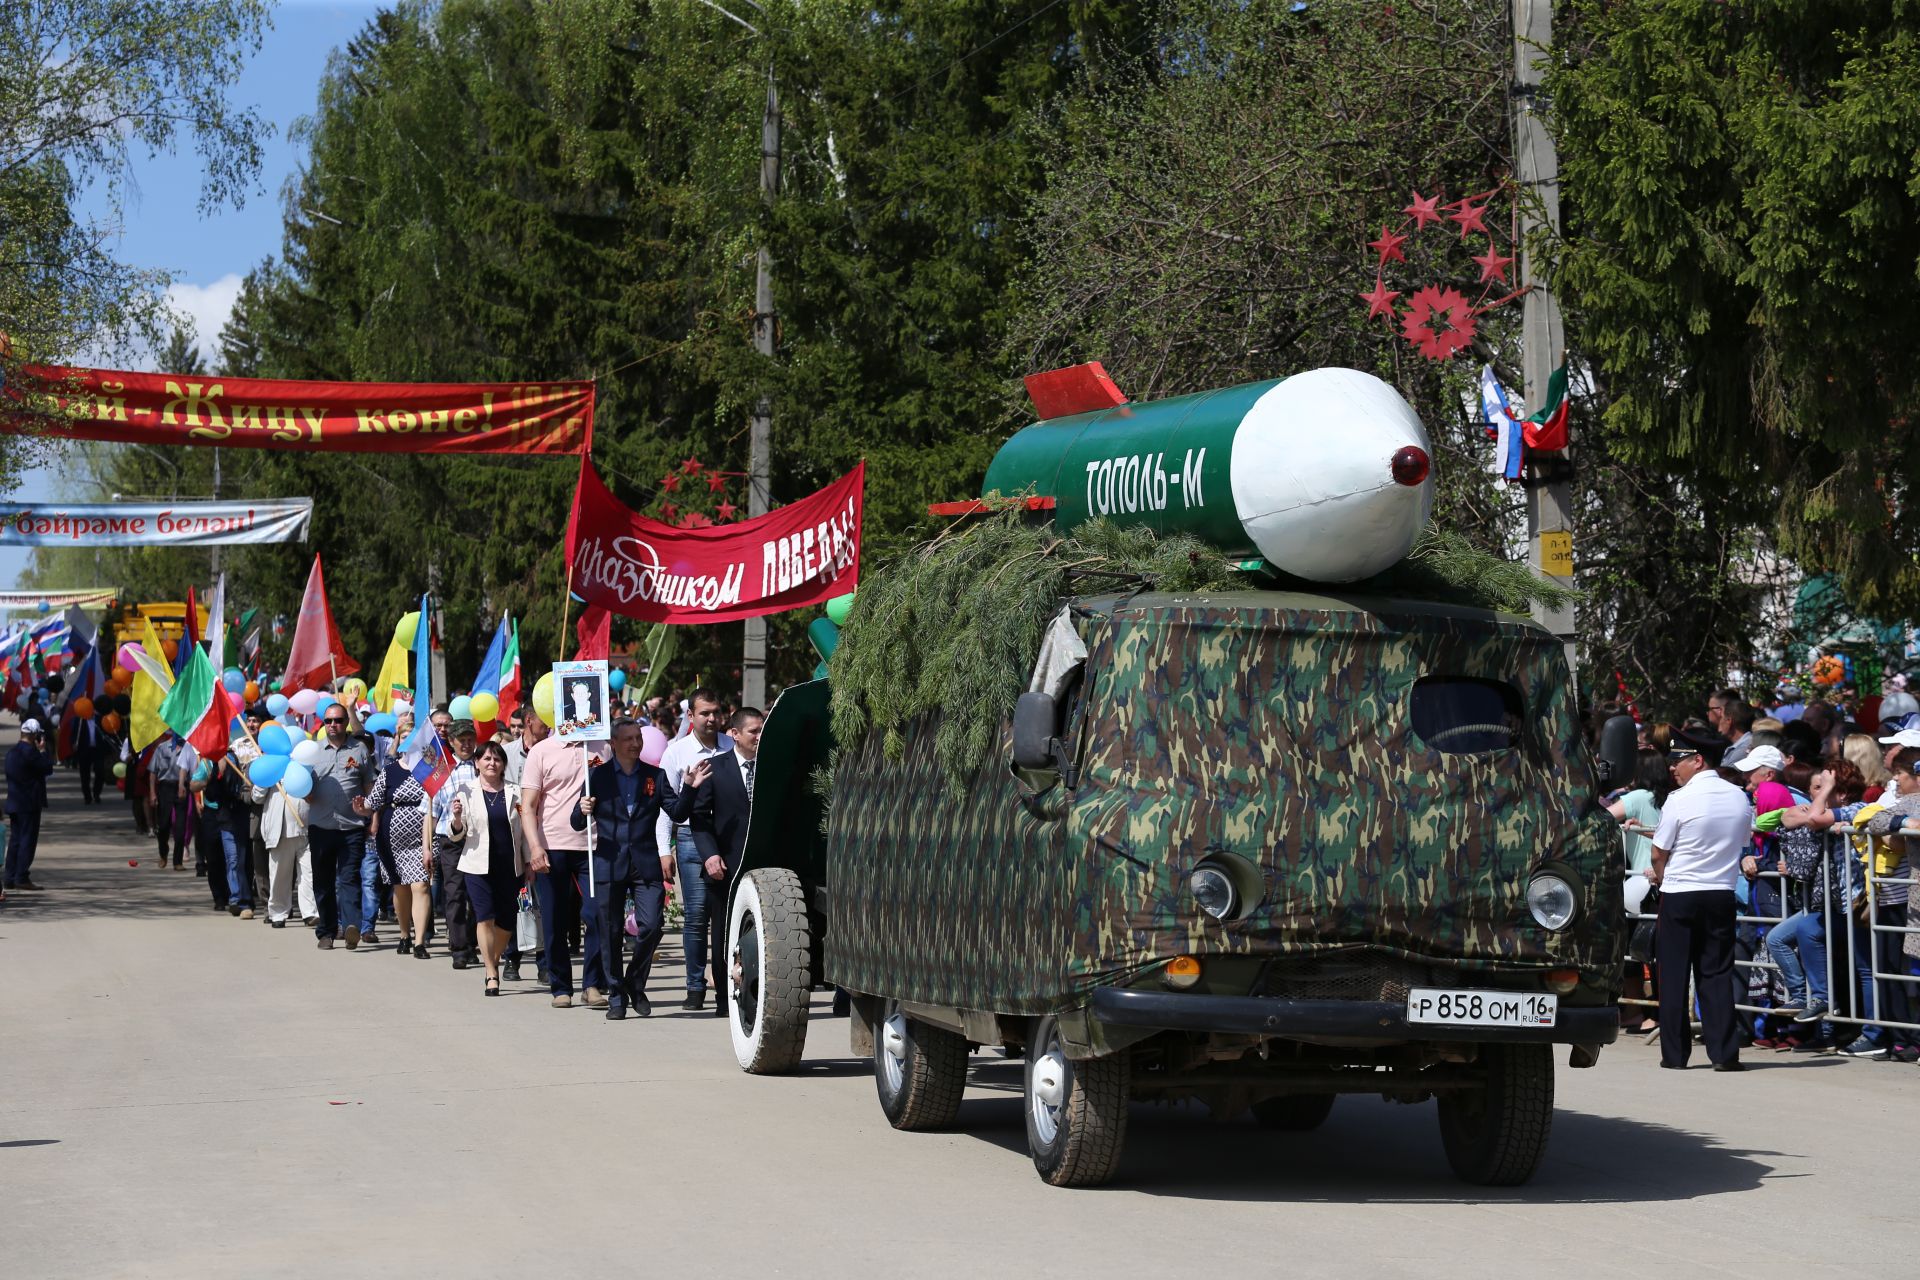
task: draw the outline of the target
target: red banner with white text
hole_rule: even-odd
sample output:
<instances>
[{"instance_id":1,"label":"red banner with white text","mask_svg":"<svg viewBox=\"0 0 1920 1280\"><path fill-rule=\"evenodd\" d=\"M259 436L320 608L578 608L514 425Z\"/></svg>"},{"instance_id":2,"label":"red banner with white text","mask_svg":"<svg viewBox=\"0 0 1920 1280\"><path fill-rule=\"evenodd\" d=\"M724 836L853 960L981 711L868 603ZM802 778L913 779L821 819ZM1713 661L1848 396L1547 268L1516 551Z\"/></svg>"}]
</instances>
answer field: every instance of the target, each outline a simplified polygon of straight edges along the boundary
<instances>
[{"instance_id":1,"label":"red banner with white text","mask_svg":"<svg viewBox=\"0 0 1920 1280\"><path fill-rule=\"evenodd\" d=\"M0 407L0 431L46 437L157 445L189 445L331 451L539 455L579 455L590 448L594 403L593 382L484 384L346 383L218 377L28 366L7 367Z\"/></svg>"},{"instance_id":2,"label":"red banner with white text","mask_svg":"<svg viewBox=\"0 0 1920 1280\"><path fill-rule=\"evenodd\" d=\"M815 605L854 589L857 583L864 489L864 462L824 490L759 517L733 524L682 528L647 519L618 502L587 459L583 460L566 542L574 595L619 615L651 622L686 624L735 620Z\"/></svg>"}]
</instances>

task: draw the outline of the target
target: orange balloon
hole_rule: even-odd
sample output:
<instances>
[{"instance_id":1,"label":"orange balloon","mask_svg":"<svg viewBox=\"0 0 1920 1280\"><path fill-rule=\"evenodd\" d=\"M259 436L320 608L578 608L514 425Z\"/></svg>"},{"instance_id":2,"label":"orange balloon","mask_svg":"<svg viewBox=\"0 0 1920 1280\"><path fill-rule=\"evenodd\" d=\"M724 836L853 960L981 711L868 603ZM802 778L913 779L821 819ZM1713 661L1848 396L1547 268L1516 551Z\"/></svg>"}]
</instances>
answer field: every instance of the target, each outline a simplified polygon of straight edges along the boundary
<instances>
[{"instance_id":1,"label":"orange balloon","mask_svg":"<svg viewBox=\"0 0 1920 1280\"><path fill-rule=\"evenodd\" d=\"M164 640L162 646L166 660L170 663L174 661L177 657L179 650L177 642L173 640Z\"/></svg>"},{"instance_id":2,"label":"orange balloon","mask_svg":"<svg viewBox=\"0 0 1920 1280\"><path fill-rule=\"evenodd\" d=\"M109 712L101 717L101 727L110 734L119 734L121 727L121 717L116 712Z\"/></svg>"},{"instance_id":3,"label":"orange balloon","mask_svg":"<svg viewBox=\"0 0 1920 1280\"><path fill-rule=\"evenodd\" d=\"M133 674L123 667L116 665L111 671L111 680L122 685L130 685Z\"/></svg>"},{"instance_id":4,"label":"orange balloon","mask_svg":"<svg viewBox=\"0 0 1920 1280\"><path fill-rule=\"evenodd\" d=\"M74 700L71 705L71 712L82 719L91 719L94 713L94 705L91 699L83 696Z\"/></svg>"},{"instance_id":5,"label":"orange balloon","mask_svg":"<svg viewBox=\"0 0 1920 1280\"><path fill-rule=\"evenodd\" d=\"M248 705L258 701L260 694L259 685L253 681L247 681L243 690L243 696Z\"/></svg>"}]
</instances>

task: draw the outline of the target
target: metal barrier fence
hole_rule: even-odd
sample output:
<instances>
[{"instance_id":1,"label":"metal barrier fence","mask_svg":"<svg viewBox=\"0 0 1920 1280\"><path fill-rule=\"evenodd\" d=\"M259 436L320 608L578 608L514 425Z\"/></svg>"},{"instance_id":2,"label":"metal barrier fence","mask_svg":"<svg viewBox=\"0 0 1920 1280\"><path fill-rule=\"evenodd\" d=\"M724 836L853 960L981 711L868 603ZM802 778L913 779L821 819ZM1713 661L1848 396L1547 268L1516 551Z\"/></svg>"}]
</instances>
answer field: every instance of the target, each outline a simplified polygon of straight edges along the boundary
<instances>
[{"instance_id":1,"label":"metal barrier fence","mask_svg":"<svg viewBox=\"0 0 1920 1280\"><path fill-rule=\"evenodd\" d=\"M1753 911L1754 892L1747 910L1736 917L1738 930L1759 930L1752 959L1739 958L1740 944L1736 944L1736 969L1741 975L1735 1009L1744 1014L1790 1019L1794 1008L1809 1008L1814 1002L1814 974L1801 955L1811 941L1819 957L1828 1011L1810 1025L1819 1039L1830 1038L1823 1022L1856 1028L1898 1028L1910 1033L1901 1043L1920 1043L1920 967L1902 950L1906 935L1920 934L1920 925L1909 924L1906 904L1881 904L1881 888L1903 884L1914 898L1920 899L1920 876L1875 876L1871 844L1862 863L1849 837L1871 838L1847 823L1836 823L1820 836L1821 911L1816 918L1806 911L1812 884L1792 879L1776 867L1762 867L1754 884L1769 884L1781 914L1761 914ZM1790 919L1809 931L1781 944L1792 949L1803 974L1804 999L1796 1006L1786 1001L1792 981L1774 957L1769 935ZM1753 973L1765 972L1768 998L1782 997L1780 1005L1753 1003ZM1836 893L1833 842L1846 842L1839 859L1848 882ZM1909 842L1906 866L1914 865L1918 831L1893 833ZM1657 998L1621 998L1621 1005L1658 1008ZM1654 921L1657 914L1628 912L1631 921ZM1867 903L1864 920L1855 915L1855 903ZM1650 957L1646 965L1658 982L1658 971ZM1698 1010L1690 985L1688 1007Z\"/></svg>"}]
</instances>

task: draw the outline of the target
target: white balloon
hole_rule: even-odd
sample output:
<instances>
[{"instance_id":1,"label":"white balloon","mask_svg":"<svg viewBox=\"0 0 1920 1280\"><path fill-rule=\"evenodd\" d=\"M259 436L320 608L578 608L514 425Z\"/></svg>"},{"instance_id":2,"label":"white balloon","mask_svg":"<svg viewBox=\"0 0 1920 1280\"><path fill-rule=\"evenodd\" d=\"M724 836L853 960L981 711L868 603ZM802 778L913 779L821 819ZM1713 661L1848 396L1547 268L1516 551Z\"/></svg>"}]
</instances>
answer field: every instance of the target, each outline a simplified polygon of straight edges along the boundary
<instances>
[{"instance_id":1,"label":"white balloon","mask_svg":"<svg viewBox=\"0 0 1920 1280\"><path fill-rule=\"evenodd\" d=\"M310 767L318 763L323 754L323 749L319 743L309 740L295 744L290 754L292 761Z\"/></svg>"}]
</instances>

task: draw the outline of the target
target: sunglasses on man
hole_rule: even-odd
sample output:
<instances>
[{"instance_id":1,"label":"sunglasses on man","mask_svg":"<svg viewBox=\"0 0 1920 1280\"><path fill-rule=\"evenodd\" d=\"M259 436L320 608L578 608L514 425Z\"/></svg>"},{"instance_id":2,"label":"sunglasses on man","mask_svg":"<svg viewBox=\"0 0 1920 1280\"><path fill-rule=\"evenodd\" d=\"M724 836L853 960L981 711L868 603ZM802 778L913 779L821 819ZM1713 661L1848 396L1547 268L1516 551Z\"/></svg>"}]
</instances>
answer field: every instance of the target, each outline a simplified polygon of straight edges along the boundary
<instances>
[{"instance_id":1,"label":"sunglasses on man","mask_svg":"<svg viewBox=\"0 0 1920 1280\"><path fill-rule=\"evenodd\" d=\"M328 726L343 725L349 723L345 717L330 717L324 717L322 723Z\"/></svg>"}]
</instances>

